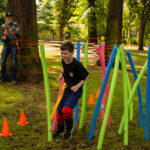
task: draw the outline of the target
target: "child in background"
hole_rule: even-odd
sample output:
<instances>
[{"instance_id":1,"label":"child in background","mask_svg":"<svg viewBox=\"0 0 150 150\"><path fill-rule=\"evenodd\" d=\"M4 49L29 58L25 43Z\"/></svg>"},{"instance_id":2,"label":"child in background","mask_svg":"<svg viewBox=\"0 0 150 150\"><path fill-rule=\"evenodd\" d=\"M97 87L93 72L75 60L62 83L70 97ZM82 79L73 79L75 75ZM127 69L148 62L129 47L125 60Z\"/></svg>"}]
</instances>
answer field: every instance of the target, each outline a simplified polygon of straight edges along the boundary
<instances>
[{"instance_id":1,"label":"child in background","mask_svg":"<svg viewBox=\"0 0 150 150\"><path fill-rule=\"evenodd\" d=\"M69 42L66 42L62 44L60 48L61 50L62 64L64 72L60 74L60 75L58 78L59 83L64 76L64 80L67 86L65 90L61 101L57 109L57 129L54 135L54 137L60 136L60 135L64 134L64 139L68 139L71 138L73 129L74 129L73 122L73 109L76 105L82 94L82 88L85 81L89 78L89 74L87 70L84 68L82 64L73 57L74 51L74 47L73 43Z\"/></svg>"}]
</instances>

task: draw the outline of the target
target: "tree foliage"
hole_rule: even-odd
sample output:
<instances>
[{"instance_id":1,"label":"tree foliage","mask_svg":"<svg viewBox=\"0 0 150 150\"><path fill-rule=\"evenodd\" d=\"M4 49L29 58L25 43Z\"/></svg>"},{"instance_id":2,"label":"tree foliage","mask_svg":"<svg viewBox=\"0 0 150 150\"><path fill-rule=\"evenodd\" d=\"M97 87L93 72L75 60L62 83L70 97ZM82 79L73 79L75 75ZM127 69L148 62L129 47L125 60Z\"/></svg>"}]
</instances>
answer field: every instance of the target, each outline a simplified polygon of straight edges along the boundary
<instances>
[{"instance_id":1,"label":"tree foliage","mask_svg":"<svg viewBox=\"0 0 150 150\"><path fill-rule=\"evenodd\" d=\"M52 11L53 8L51 3L48 3L42 11L41 11L39 6L36 7L38 7L37 11L38 17L38 34L40 39L46 39L51 40L49 39L54 39L55 33L53 24L54 20L53 11L52 13L53 9Z\"/></svg>"},{"instance_id":2,"label":"tree foliage","mask_svg":"<svg viewBox=\"0 0 150 150\"><path fill-rule=\"evenodd\" d=\"M6 5L6 0L1 0L0 3L0 25L4 23L5 19Z\"/></svg>"}]
</instances>

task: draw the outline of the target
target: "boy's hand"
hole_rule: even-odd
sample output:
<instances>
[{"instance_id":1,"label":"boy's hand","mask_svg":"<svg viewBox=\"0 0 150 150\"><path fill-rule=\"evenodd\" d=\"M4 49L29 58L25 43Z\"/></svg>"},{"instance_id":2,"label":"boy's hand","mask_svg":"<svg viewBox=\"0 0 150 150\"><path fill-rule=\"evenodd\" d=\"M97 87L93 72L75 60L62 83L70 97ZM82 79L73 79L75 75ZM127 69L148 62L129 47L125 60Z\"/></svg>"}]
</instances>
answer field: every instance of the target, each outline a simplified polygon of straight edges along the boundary
<instances>
[{"instance_id":1,"label":"boy's hand","mask_svg":"<svg viewBox=\"0 0 150 150\"><path fill-rule=\"evenodd\" d=\"M75 86L72 86L71 89L73 92L77 92L79 88L76 84Z\"/></svg>"},{"instance_id":2,"label":"boy's hand","mask_svg":"<svg viewBox=\"0 0 150 150\"><path fill-rule=\"evenodd\" d=\"M58 82L61 82L63 76L62 73L61 73L58 78Z\"/></svg>"}]
</instances>

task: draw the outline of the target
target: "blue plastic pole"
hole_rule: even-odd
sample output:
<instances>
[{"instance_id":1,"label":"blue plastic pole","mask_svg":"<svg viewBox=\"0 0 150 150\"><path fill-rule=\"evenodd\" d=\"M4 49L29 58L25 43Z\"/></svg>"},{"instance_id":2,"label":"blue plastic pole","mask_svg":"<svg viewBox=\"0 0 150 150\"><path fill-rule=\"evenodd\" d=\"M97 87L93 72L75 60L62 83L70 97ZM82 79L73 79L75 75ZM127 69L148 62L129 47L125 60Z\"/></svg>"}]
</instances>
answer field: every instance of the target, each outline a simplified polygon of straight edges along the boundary
<instances>
[{"instance_id":1,"label":"blue plastic pole","mask_svg":"<svg viewBox=\"0 0 150 150\"><path fill-rule=\"evenodd\" d=\"M147 72L147 76L146 91L146 101L145 116L145 140L149 140L149 110L150 96L150 48L149 46L148 53L148 57Z\"/></svg>"},{"instance_id":2,"label":"blue plastic pole","mask_svg":"<svg viewBox=\"0 0 150 150\"><path fill-rule=\"evenodd\" d=\"M76 57L79 62L80 60L80 42L77 42L76 47L77 45L77 50ZM77 124L78 120L78 102L77 105L75 107L75 121Z\"/></svg>"},{"instance_id":3,"label":"blue plastic pole","mask_svg":"<svg viewBox=\"0 0 150 150\"><path fill-rule=\"evenodd\" d=\"M102 99L105 89L109 75L114 61L117 51L117 45L115 45L110 58L107 66L106 73L104 77L103 83L102 84L101 89L97 102L95 109L94 116L93 114L93 119L92 121L90 130L88 138L90 141L93 137L94 129L95 129L96 121L98 116L99 108L101 104Z\"/></svg>"},{"instance_id":4,"label":"blue plastic pole","mask_svg":"<svg viewBox=\"0 0 150 150\"><path fill-rule=\"evenodd\" d=\"M142 129L143 125L143 110L142 97L140 83L137 88L138 95L139 105L139 125ZM137 74L135 66L131 55L130 51L126 51L126 53L128 57L130 63L134 76L135 81L136 81L138 77Z\"/></svg>"}]
</instances>

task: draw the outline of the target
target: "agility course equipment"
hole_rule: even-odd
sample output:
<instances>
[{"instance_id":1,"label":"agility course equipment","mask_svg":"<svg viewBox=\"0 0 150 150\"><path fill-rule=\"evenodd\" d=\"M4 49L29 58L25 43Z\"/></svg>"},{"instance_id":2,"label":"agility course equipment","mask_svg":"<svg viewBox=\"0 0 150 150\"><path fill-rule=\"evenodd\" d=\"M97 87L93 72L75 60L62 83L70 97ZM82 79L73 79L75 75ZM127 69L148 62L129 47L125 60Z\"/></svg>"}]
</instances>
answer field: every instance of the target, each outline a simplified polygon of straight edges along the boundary
<instances>
[{"instance_id":1,"label":"agility course equipment","mask_svg":"<svg viewBox=\"0 0 150 150\"><path fill-rule=\"evenodd\" d=\"M102 147L102 145L104 137L105 132L108 119L109 114L111 107L113 95L114 93L115 85L117 78L118 71L119 67L119 64L120 54L118 50L116 58L115 63L114 71L111 84L110 88L110 92L108 98L108 102L106 106L105 114L102 125L99 139L98 144L98 149Z\"/></svg>"},{"instance_id":2,"label":"agility course equipment","mask_svg":"<svg viewBox=\"0 0 150 150\"><path fill-rule=\"evenodd\" d=\"M100 91L100 87L99 87L96 94L96 98L98 98Z\"/></svg>"},{"instance_id":3,"label":"agility course equipment","mask_svg":"<svg viewBox=\"0 0 150 150\"><path fill-rule=\"evenodd\" d=\"M92 92L89 99L89 100L87 104L94 105L95 104L94 100L94 96Z\"/></svg>"},{"instance_id":4,"label":"agility course equipment","mask_svg":"<svg viewBox=\"0 0 150 150\"><path fill-rule=\"evenodd\" d=\"M99 47L98 45L96 49L99 57L100 65L101 63L102 77L102 82L103 82L106 71L105 64L105 50L104 45L102 42ZM101 119L105 118L104 117L105 109L105 94L106 92L106 101L107 103L109 92L109 86L107 81L105 92L103 96L102 101L102 103L100 107L101 113ZM111 123L110 116L109 114L108 126L110 126Z\"/></svg>"},{"instance_id":5,"label":"agility course equipment","mask_svg":"<svg viewBox=\"0 0 150 150\"><path fill-rule=\"evenodd\" d=\"M80 61L80 42L77 42L76 45L77 49L76 56L77 60ZM78 107L79 103L77 103L77 105L75 107L75 121L77 124L78 120Z\"/></svg>"},{"instance_id":6,"label":"agility course equipment","mask_svg":"<svg viewBox=\"0 0 150 150\"><path fill-rule=\"evenodd\" d=\"M49 81L48 76L47 67L45 59L44 44L40 44L40 49L41 57L43 72L44 79L45 91L46 97L47 111L47 115L48 129L48 141L51 142L52 140L52 122L49 117L51 113L51 103L50 94Z\"/></svg>"},{"instance_id":7,"label":"agility course equipment","mask_svg":"<svg viewBox=\"0 0 150 150\"><path fill-rule=\"evenodd\" d=\"M4 137L6 137L12 135L9 131L8 122L7 124L7 119L5 117L4 121L1 133L0 135Z\"/></svg>"},{"instance_id":8,"label":"agility course equipment","mask_svg":"<svg viewBox=\"0 0 150 150\"><path fill-rule=\"evenodd\" d=\"M63 83L62 89L58 99L57 100L51 113L50 118L52 120L56 111L59 104L62 98L66 87L67 87L66 83Z\"/></svg>"},{"instance_id":9,"label":"agility course equipment","mask_svg":"<svg viewBox=\"0 0 150 150\"><path fill-rule=\"evenodd\" d=\"M53 119L52 127L52 131L55 131L56 127L57 118L56 117L56 111ZM64 78L62 78L59 90L57 97L57 99L58 99L61 93L62 87L64 82Z\"/></svg>"},{"instance_id":10,"label":"agility course equipment","mask_svg":"<svg viewBox=\"0 0 150 150\"><path fill-rule=\"evenodd\" d=\"M145 140L149 140L149 110L150 108L149 107L150 103L149 105L150 101L150 48L149 46L148 53L148 57L147 72L147 76L146 91L146 99L145 114Z\"/></svg>"},{"instance_id":11,"label":"agility course equipment","mask_svg":"<svg viewBox=\"0 0 150 150\"><path fill-rule=\"evenodd\" d=\"M108 98L108 102L106 106L106 109L104 119L102 123L101 129L98 142L97 149L102 149L103 142L107 124L108 119L111 107L112 101L113 96L116 83L119 66L119 60L120 60L122 68L123 82L124 103L124 114L121 121L120 127L118 132L120 135L123 131L124 128L124 145L128 145L128 108L130 108L130 114L131 112L130 119L132 115L133 117L133 109L131 109L132 101L133 97L137 87L139 86L139 83L146 69L147 68L145 67L150 68L149 65L147 67L147 60L145 63L143 68L140 73L138 78L136 78L135 79L135 83L132 89L130 83L130 82L126 68L124 52L124 48L121 44L118 49L116 57L113 75L111 84L110 88L110 92ZM97 103L94 114L93 119L91 124L91 128L88 139L89 137L90 141L92 139L95 126L98 112L98 107L101 103L102 97L102 95L106 86L106 77L108 77L108 75L107 71L106 72L103 83L102 84ZM148 92L150 88L150 83L149 79L150 75L149 73L150 71L148 69L147 74L147 80L146 99L146 111L147 115L145 121L145 139L148 140L149 136L149 107L150 93L148 93ZM139 105L140 117L143 112L142 104L142 100L139 100ZM133 62L131 62L131 56L129 56L131 54L128 54L129 60L131 65L131 68L133 68ZM143 119L141 116L140 121L140 127L142 127L143 123ZM149 46L148 62L150 59L150 48ZM109 59L107 70L110 64L109 65L110 60ZM135 68L134 71L134 75L135 73ZM136 77L137 77L137 73L136 72ZM110 59L111 59L112 55L111 55ZM137 91L140 92L142 91ZM129 99L128 97L129 94Z\"/></svg>"},{"instance_id":12,"label":"agility course equipment","mask_svg":"<svg viewBox=\"0 0 150 150\"><path fill-rule=\"evenodd\" d=\"M85 114L86 106L86 96L87 98L86 92L87 86L87 82L85 82L83 86L83 90L82 101L81 113L79 125L79 129L82 129L83 127ZM84 66L87 70L87 66L88 54L88 45L86 42L85 46L84 55Z\"/></svg>"},{"instance_id":13,"label":"agility course equipment","mask_svg":"<svg viewBox=\"0 0 150 150\"><path fill-rule=\"evenodd\" d=\"M130 95L129 94L128 102L128 106L129 108L132 102L133 97L137 88L142 77L146 70L147 66L147 59L137 79L135 82ZM125 119L124 116L125 115L123 115L120 125L118 132L120 134L123 132L124 120Z\"/></svg>"},{"instance_id":14,"label":"agility course equipment","mask_svg":"<svg viewBox=\"0 0 150 150\"><path fill-rule=\"evenodd\" d=\"M21 110L20 118L18 124L21 126L23 126L29 123L26 121L26 117L23 110Z\"/></svg>"},{"instance_id":15,"label":"agility course equipment","mask_svg":"<svg viewBox=\"0 0 150 150\"><path fill-rule=\"evenodd\" d=\"M130 109L131 116L133 116L131 108L132 102L133 97L135 92L136 91L140 81L147 67L147 60L137 79L135 77L135 83L132 89L131 86L128 74L126 68L125 61L124 50L123 46L120 46L118 49L116 45L113 50L110 58L108 64L106 71L106 74L104 75L104 79L102 83L101 89L99 94L98 99L95 110L93 118L89 135L88 139L92 139L96 122L97 117L104 93L105 89L107 85L107 81L111 70L112 65L115 59L115 63L113 75L111 84L108 99L108 104L107 102L104 118L99 136L98 142L97 149L101 149L103 144L104 137L109 116L112 102L113 97L116 84L117 76L119 68L119 61L121 62L123 79L124 101L124 112L118 133L121 134L124 130L124 145L128 145L128 117L129 119L128 109ZM83 128L84 115L86 106L86 98L85 96L85 100L82 99L82 104L81 115L80 120L79 129ZM149 121L149 115L145 121L145 138L147 141L149 137L149 131L148 133L149 126L147 125L146 127L146 123L150 122ZM141 117L141 111L143 114L143 109L141 109L142 105L142 101L143 100L139 101L139 107L140 115ZM149 113L149 109L148 111L149 104L146 104L147 115ZM87 48L87 52L88 50L88 45L85 44L85 52ZM148 95L148 91L146 94L147 98L147 102L149 98L150 99L147 95ZM142 127L142 125L141 121L140 122L140 127ZM130 59L131 69L133 65L132 65ZM150 81L147 81L147 87L149 82ZM148 77L148 73L147 71L147 75ZM141 119L139 120L144 120L142 119L144 118ZM141 106L140 104L141 102ZM147 132L147 136L146 134Z\"/></svg>"},{"instance_id":16,"label":"agility course equipment","mask_svg":"<svg viewBox=\"0 0 150 150\"><path fill-rule=\"evenodd\" d=\"M116 45L115 45L110 58L108 64L106 71L106 73L102 84L101 89L97 102L95 110L92 121L90 130L88 138L90 141L93 137L94 129L95 129L96 121L98 116L99 108L101 104L101 102L105 89L109 75L113 64L113 62L115 58L117 51L118 50Z\"/></svg>"},{"instance_id":17,"label":"agility course equipment","mask_svg":"<svg viewBox=\"0 0 150 150\"><path fill-rule=\"evenodd\" d=\"M143 125L143 109L142 100L142 96L141 92L140 83L137 88L138 95L139 105L139 125L142 129ZM130 51L126 51L126 53L127 55L132 69L135 81L136 81L138 77L137 74L136 69L134 65L134 64ZM133 114L132 117L133 119Z\"/></svg>"}]
</instances>

